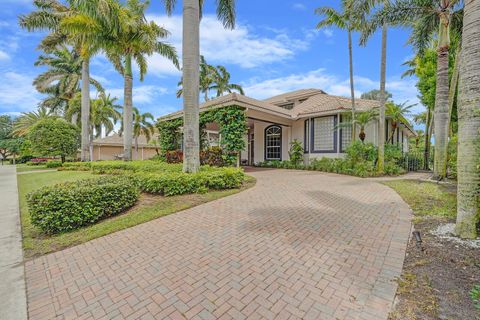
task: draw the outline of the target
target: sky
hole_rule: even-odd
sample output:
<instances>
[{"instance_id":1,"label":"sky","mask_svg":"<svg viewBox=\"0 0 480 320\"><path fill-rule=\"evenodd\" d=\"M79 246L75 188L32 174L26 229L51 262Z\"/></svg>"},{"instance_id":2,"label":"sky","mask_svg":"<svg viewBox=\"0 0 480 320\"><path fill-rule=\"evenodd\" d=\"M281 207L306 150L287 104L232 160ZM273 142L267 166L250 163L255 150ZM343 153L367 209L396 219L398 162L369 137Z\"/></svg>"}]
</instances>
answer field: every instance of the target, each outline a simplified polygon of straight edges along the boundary
<instances>
[{"instance_id":1,"label":"sky","mask_svg":"<svg viewBox=\"0 0 480 320\"><path fill-rule=\"evenodd\" d=\"M314 8L325 5L339 7L340 0L237 0L237 22L235 30L225 30L215 15L215 1L207 0L205 5L201 28L201 51L210 65L224 65L231 74L231 82L242 85L247 96L259 99L302 88L319 88L332 95L350 96L347 36L345 31L333 28L319 30L315 28L321 17L314 15ZM33 66L40 53L36 48L45 33L30 33L18 27L18 16L33 11L32 0L0 0L0 114L18 115L22 113L35 110L42 97L32 86L33 79L47 69ZM150 112L156 117L181 109L182 101L176 98L177 84L182 74L171 63L158 55L149 58L149 69L144 81L140 82L138 73L134 73L133 103L143 112ZM416 84L416 78L400 78L406 67L401 64L413 56L412 48L406 45L409 29L390 29L388 36L387 63L387 90L392 93L395 102L418 103ZM370 39L366 47L358 47L358 35L354 35L353 61L354 65L355 92L358 97L364 92L379 88L381 38L379 32ZM181 55L182 20L180 0L173 15L166 16L161 0L152 0L146 18L152 20L170 31L171 35L163 41L173 44ZM123 103L123 79L102 54L93 58L91 65L91 75L103 85L107 92L119 98L118 103ZM418 112L424 109L419 103L413 111Z\"/></svg>"}]
</instances>

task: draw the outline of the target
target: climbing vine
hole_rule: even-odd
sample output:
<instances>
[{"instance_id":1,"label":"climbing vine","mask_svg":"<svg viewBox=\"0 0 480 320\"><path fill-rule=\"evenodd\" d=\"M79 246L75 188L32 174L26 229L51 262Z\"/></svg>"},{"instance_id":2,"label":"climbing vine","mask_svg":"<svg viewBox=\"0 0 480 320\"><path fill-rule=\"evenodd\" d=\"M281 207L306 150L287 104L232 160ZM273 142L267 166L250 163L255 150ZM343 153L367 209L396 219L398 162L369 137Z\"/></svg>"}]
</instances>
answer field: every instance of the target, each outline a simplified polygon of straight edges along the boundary
<instances>
[{"instance_id":1,"label":"climbing vine","mask_svg":"<svg viewBox=\"0 0 480 320\"><path fill-rule=\"evenodd\" d=\"M247 120L244 108L237 106L230 106L222 108L215 109L201 113L199 121L200 127L201 148L204 149L206 145L206 139L205 128L208 123L216 122L220 127L220 131L221 139L220 143L224 153L224 157L227 163L234 164L237 160L239 151L245 150L246 146L244 137L247 131ZM177 150L179 147L179 129L183 124L183 118L176 119L158 122L157 126L159 130L160 149L163 155L168 151Z\"/></svg>"}]
</instances>

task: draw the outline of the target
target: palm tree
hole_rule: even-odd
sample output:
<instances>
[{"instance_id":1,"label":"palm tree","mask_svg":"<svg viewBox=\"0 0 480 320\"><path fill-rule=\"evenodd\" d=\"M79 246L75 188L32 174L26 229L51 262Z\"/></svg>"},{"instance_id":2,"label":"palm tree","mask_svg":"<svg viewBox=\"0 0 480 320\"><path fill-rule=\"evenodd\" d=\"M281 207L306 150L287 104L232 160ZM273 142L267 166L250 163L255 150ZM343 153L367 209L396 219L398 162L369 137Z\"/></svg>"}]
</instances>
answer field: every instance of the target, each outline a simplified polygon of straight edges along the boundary
<instances>
[{"instance_id":1,"label":"palm tree","mask_svg":"<svg viewBox=\"0 0 480 320\"><path fill-rule=\"evenodd\" d=\"M378 119L378 111L373 109L368 111L362 112L358 112L355 117L354 120L341 122L337 127L340 128L353 128L354 126L358 126L360 127L359 138L363 144L366 137L365 128L369 123L373 121Z\"/></svg>"},{"instance_id":2,"label":"palm tree","mask_svg":"<svg viewBox=\"0 0 480 320\"><path fill-rule=\"evenodd\" d=\"M479 76L480 72L480 32L480 7L477 1L469 0L465 1L463 27L462 56L460 75L460 89L458 114L459 120L457 171L458 177L457 202L457 218L455 232L459 237L475 239L477 235L477 224L479 220L478 209L479 204L480 174L478 157L480 134L480 114L478 106L480 105L480 80Z\"/></svg>"},{"instance_id":3,"label":"palm tree","mask_svg":"<svg viewBox=\"0 0 480 320\"><path fill-rule=\"evenodd\" d=\"M232 93L233 90L237 91L244 96L244 90L240 85L236 84L230 83L230 78L231 76L224 66L217 66L216 71L214 77L214 84L209 89L216 91L218 97L222 96L225 93Z\"/></svg>"},{"instance_id":4,"label":"palm tree","mask_svg":"<svg viewBox=\"0 0 480 320\"><path fill-rule=\"evenodd\" d=\"M380 71L380 86L379 99L380 103L379 112L379 118L378 151L378 160L377 165L379 173L383 173L384 167L384 159L385 131L385 126L386 122L385 115L385 105L388 98L385 87L386 87L386 62L387 40L387 25L385 21L381 27L382 31L381 56ZM389 0L363 0L361 3L363 7L359 10L363 10L367 15L373 7L371 6L380 4L386 6L389 4ZM360 43L365 46L368 39L368 34L362 32Z\"/></svg>"},{"instance_id":5,"label":"palm tree","mask_svg":"<svg viewBox=\"0 0 480 320\"><path fill-rule=\"evenodd\" d=\"M155 128L152 122L154 122L154 118L152 114L147 112L142 114L137 108L133 108L133 134L135 141L135 149L138 153L138 140L139 136L144 135L146 138L148 144L155 131Z\"/></svg>"},{"instance_id":6,"label":"palm tree","mask_svg":"<svg viewBox=\"0 0 480 320\"><path fill-rule=\"evenodd\" d=\"M148 3L142 3L137 0L128 0L126 6L121 8L120 17L120 21L118 26L119 30L116 37L109 44L107 51L107 55L117 70L124 76L124 105L123 112L124 134L124 160L128 161L132 159L133 121L133 115L132 111L133 105L132 97L133 83L132 63L133 61L138 65L140 72L140 79L142 82L147 71L147 61L145 57L157 53L167 58L178 68L179 64L176 51L174 47L166 43L157 41L160 38L166 38L169 33L167 30L157 25L153 22L147 22L144 15Z\"/></svg>"},{"instance_id":7,"label":"palm tree","mask_svg":"<svg viewBox=\"0 0 480 320\"><path fill-rule=\"evenodd\" d=\"M440 180L446 177L447 159L447 151L449 128L449 63L450 33L451 29L457 30L461 24L463 10L456 10L456 5L462 1L458 0L400 0L386 7L373 19L378 24L382 24L386 23L390 24L411 26L413 29L409 42L422 54L425 48L427 48L434 35L438 37L437 50L437 71L435 103L434 113L435 141L435 153L434 178Z\"/></svg>"},{"instance_id":8,"label":"palm tree","mask_svg":"<svg viewBox=\"0 0 480 320\"><path fill-rule=\"evenodd\" d=\"M407 101L400 104L396 104L392 102L386 103L386 114L391 121L391 134L386 143L393 143L393 139L399 124L402 123L408 123L406 116L411 113L410 109L416 104L410 105L406 105Z\"/></svg>"},{"instance_id":9,"label":"palm tree","mask_svg":"<svg viewBox=\"0 0 480 320\"><path fill-rule=\"evenodd\" d=\"M13 128L13 134L18 137L26 136L30 132L30 128L31 128L37 123L42 120L49 118L54 118L59 117L53 110L45 107L40 106L36 111L26 112L23 113L15 120Z\"/></svg>"},{"instance_id":10,"label":"palm tree","mask_svg":"<svg viewBox=\"0 0 480 320\"><path fill-rule=\"evenodd\" d=\"M214 66L208 64L205 59L203 55L200 56L199 85L199 91L204 94L204 98L205 102L209 100L209 91L214 82L215 75L217 71ZM181 88L177 92L177 98L180 98L183 94L183 78L177 85Z\"/></svg>"},{"instance_id":11,"label":"palm tree","mask_svg":"<svg viewBox=\"0 0 480 320\"><path fill-rule=\"evenodd\" d=\"M82 74L82 59L76 50L70 50L66 45L62 44L46 55L41 55L35 63L35 66L47 66L50 68L35 78L33 83L38 91L42 93L48 93L52 95L49 99L55 98L49 101L51 106L55 108L60 106L63 107L68 106L68 101L73 98L75 94L79 91ZM90 78L90 84L95 86L98 91L104 90L100 83L94 79ZM45 105L49 104L47 101ZM67 110L61 110L64 112Z\"/></svg>"},{"instance_id":12,"label":"palm tree","mask_svg":"<svg viewBox=\"0 0 480 320\"><path fill-rule=\"evenodd\" d=\"M183 101L184 109L184 163L183 168L184 172L189 172L193 173L198 171L200 167L200 161L199 157L200 147L199 108L199 72L200 66L199 55L199 29L201 13L201 6L205 1L193 0L183 0L183 42L182 47L184 95ZM225 27L230 28L234 28L235 24L235 0L217 0L217 15ZM163 0L168 14L172 13L177 1L175 0Z\"/></svg>"},{"instance_id":13,"label":"palm tree","mask_svg":"<svg viewBox=\"0 0 480 320\"><path fill-rule=\"evenodd\" d=\"M355 121L355 95L354 90L353 67L352 38L352 31L360 30L363 23L361 16L354 6L354 0L342 0L341 2L342 11L338 11L330 7L321 7L316 9L315 13L319 15L325 16L325 18L317 24L317 29L329 26L334 26L347 31L348 37L349 62L350 78L350 85L352 108L352 114L351 112L352 121ZM355 127L352 127L352 140L356 139L356 131Z\"/></svg>"},{"instance_id":14,"label":"palm tree","mask_svg":"<svg viewBox=\"0 0 480 320\"><path fill-rule=\"evenodd\" d=\"M117 8L119 4L114 0L68 0L66 5L57 0L37 0L33 3L38 9L27 15L20 16L20 25L30 31L37 30L46 30L51 32L42 40L40 47L47 52L52 50L60 44L65 43L72 46L78 53L82 59L82 82L81 86L82 98L82 118L81 161L89 161L89 139L90 83L89 61L91 57L99 51L107 38L113 36L115 31L111 26L116 24L118 13Z\"/></svg>"}]
</instances>

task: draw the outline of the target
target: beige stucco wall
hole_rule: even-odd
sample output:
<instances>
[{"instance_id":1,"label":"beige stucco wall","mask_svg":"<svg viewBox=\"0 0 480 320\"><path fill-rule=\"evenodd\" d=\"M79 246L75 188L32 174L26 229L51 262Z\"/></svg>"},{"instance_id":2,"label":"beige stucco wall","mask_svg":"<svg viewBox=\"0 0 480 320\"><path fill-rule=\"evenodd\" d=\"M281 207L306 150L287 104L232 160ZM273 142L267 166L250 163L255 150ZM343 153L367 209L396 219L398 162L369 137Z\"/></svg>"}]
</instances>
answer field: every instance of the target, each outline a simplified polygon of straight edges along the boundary
<instances>
[{"instance_id":1,"label":"beige stucco wall","mask_svg":"<svg viewBox=\"0 0 480 320\"><path fill-rule=\"evenodd\" d=\"M265 135L265 129L272 124L261 121L254 121L254 137L255 141L254 148L254 162L256 163L263 162L265 159L264 149ZM286 126L282 126L282 160L288 160L289 141L291 141L290 134L291 128Z\"/></svg>"},{"instance_id":2,"label":"beige stucco wall","mask_svg":"<svg viewBox=\"0 0 480 320\"><path fill-rule=\"evenodd\" d=\"M97 145L93 147L93 161L104 160L115 160L115 156L123 154L123 146L99 146ZM149 148L143 148L139 147L138 152L133 148L132 153L133 160L146 160L151 158L156 155L155 149Z\"/></svg>"}]
</instances>

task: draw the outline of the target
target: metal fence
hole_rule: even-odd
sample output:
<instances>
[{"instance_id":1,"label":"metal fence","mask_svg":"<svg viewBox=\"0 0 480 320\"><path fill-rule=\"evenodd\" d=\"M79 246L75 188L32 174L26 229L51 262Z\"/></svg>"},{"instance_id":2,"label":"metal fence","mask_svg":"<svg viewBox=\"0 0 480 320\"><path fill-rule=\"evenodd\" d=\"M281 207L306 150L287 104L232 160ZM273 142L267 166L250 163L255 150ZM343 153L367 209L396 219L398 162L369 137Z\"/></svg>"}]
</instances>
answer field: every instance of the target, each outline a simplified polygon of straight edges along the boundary
<instances>
[{"instance_id":1,"label":"metal fence","mask_svg":"<svg viewBox=\"0 0 480 320\"><path fill-rule=\"evenodd\" d=\"M402 157L399 161L399 165L409 172L412 171L426 170L430 170L433 166L433 150L428 156L427 161L424 152L418 151L411 151L404 153Z\"/></svg>"}]
</instances>

